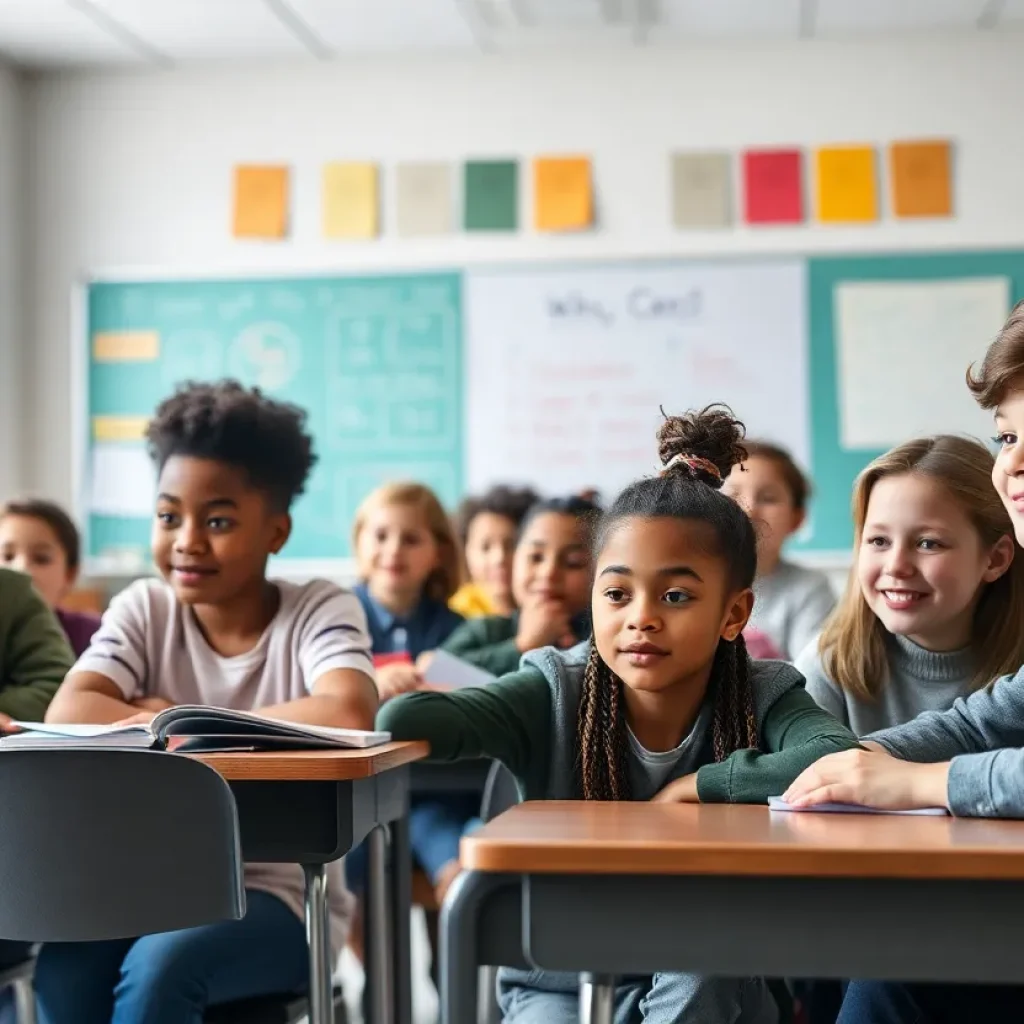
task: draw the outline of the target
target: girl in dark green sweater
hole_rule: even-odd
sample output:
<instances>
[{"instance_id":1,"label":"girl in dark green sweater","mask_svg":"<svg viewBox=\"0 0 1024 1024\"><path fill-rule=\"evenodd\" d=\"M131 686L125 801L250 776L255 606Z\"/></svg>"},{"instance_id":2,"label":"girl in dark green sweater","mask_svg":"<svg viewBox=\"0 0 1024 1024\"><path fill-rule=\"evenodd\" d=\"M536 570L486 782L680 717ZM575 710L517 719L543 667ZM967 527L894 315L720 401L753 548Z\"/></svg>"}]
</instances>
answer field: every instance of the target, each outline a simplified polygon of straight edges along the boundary
<instances>
[{"instance_id":1,"label":"girl in dark green sweater","mask_svg":"<svg viewBox=\"0 0 1024 1024\"><path fill-rule=\"evenodd\" d=\"M434 760L486 757L501 760L515 776L522 796L529 799L639 800L763 803L785 789L806 766L828 753L856 747L856 738L805 694L801 674L785 662L750 662L742 635L753 605L756 543L753 525L739 506L719 492L722 479L743 456L742 428L726 410L715 409L667 420L658 435L662 474L627 487L603 518L598 531L591 601L594 638L567 651L553 646L527 654L521 669L490 685L451 693L413 693L382 708L377 722L397 739L427 739ZM730 979L663 973L618 986L615 1019L658 1024L776 1024L779 1011L762 978ZM502 970L499 985L505 1024L571 1024L577 1020L576 977Z\"/></svg>"}]
</instances>

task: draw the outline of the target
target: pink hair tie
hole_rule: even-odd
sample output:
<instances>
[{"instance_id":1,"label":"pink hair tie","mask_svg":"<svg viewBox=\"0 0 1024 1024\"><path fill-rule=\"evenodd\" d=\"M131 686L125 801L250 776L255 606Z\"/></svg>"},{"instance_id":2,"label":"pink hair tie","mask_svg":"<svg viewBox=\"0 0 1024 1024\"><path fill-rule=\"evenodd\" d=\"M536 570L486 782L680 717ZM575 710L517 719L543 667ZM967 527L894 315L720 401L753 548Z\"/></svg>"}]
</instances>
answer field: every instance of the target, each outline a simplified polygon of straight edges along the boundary
<instances>
[{"instance_id":1,"label":"pink hair tie","mask_svg":"<svg viewBox=\"0 0 1024 1024\"><path fill-rule=\"evenodd\" d=\"M691 476L699 472L703 473L720 482L722 478L721 472L715 464L704 458L693 454L683 453L678 453L662 466L660 473L661 477L667 475L672 468L679 464L684 464L689 468Z\"/></svg>"}]
</instances>

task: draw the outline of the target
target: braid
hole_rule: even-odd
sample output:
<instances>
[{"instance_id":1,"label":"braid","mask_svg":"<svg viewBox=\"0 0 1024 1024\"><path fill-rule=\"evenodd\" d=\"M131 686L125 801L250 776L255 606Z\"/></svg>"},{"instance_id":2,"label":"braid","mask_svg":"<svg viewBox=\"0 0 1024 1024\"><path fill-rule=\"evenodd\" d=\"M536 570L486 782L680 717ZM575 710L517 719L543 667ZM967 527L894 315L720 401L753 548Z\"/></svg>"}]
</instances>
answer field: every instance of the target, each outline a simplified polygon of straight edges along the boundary
<instances>
[{"instance_id":1,"label":"braid","mask_svg":"<svg viewBox=\"0 0 1024 1024\"><path fill-rule=\"evenodd\" d=\"M758 737L750 674L750 663L742 633L734 642L720 640L712 666L711 681L714 697L713 750L715 761L720 762L739 749L758 749Z\"/></svg>"},{"instance_id":2,"label":"braid","mask_svg":"<svg viewBox=\"0 0 1024 1024\"><path fill-rule=\"evenodd\" d=\"M592 640L584 674L577 719L578 751L578 788L584 800L631 800L631 789L627 766L627 745L622 697L622 684L602 660Z\"/></svg>"}]
</instances>

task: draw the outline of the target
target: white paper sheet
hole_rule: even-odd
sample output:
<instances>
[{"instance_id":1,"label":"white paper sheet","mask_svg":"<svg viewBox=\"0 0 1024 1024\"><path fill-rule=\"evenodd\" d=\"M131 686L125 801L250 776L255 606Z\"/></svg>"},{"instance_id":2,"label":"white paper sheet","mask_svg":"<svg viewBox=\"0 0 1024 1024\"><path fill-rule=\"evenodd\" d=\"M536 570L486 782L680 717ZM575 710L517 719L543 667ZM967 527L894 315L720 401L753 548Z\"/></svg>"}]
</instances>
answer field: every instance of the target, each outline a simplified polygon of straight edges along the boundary
<instances>
[{"instance_id":1,"label":"white paper sheet","mask_svg":"<svg viewBox=\"0 0 1024 1024\"><path fill-rule=\"evenodd\" d=\"M91 464L90 511L97 514L132 517L150 517L153 512L156 482L155 471L144 446L140 444L112 443L96 443L92 449Z\"/></svg>"},{"instance_id":2,"label":"white paper sheet","mask_svg":"<svg viewBox=\"0 0 1024 1024\"><path fill-rule=\"evenodd\" d=\"M468 687L485 685L494 681L497 677L460 659L454 655L439 649L434 652L431 662L423 676L425 682L449 689L459 689Z\"/></svg>"},{"instance_id":3,"label":"white paper sheet","mask_svg":"<svg viewBox=\"0 0 1024 1024\"><path fill-rule=\"evenodd\" d=\"M905 810L888 810L872 808L854 804L825 803L807 807L798 807L790 805L780 797L770 797L768 803L769 809L773 811L796 813L833 813L856 814L891 815L945 816L949 813L943 808L930 807Z\"/></svg>"},{"instance_id":4,"label":"white paper sheet","mask_svg":"<svg viewBox=\"0 0 1024 1024\"><path fill-rule=\"evenodd\" d=\"M848 449L886 449L912 438L935 433L965 433L982 439L992 434L991 413L979 410L964 382L970 363L980 360L1007 317L1010 303L1010 281L1004 277L903 282L849 282L835 289L841 445Z\"/></svg>"}]
</instances>

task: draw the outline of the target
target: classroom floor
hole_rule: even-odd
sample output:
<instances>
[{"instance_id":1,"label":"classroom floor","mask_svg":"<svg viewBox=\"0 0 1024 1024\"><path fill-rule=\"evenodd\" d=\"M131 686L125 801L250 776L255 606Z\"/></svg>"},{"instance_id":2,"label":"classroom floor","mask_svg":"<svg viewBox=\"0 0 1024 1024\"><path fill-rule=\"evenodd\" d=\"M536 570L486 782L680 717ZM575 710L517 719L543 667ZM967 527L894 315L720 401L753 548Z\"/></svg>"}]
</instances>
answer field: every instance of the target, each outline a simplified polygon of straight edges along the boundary
<instances>
[{"instance_id":1,"label":"classroom floor","mask_svg":"<svg viewBox=\"0 0 1024 1024\"><path fill-rule=\"evenodd\" d=\"M437 995L430 977L430 950L423 913L418 907L413 907L411 928L413 999L413 1024L436 1024L438 1007ZM364 972L358 961L346 947L341 959L339 974L343 983L348 1011L351 1024L364 1024L360 1005L364 982Z\"/></svg>"}]
</instances>

